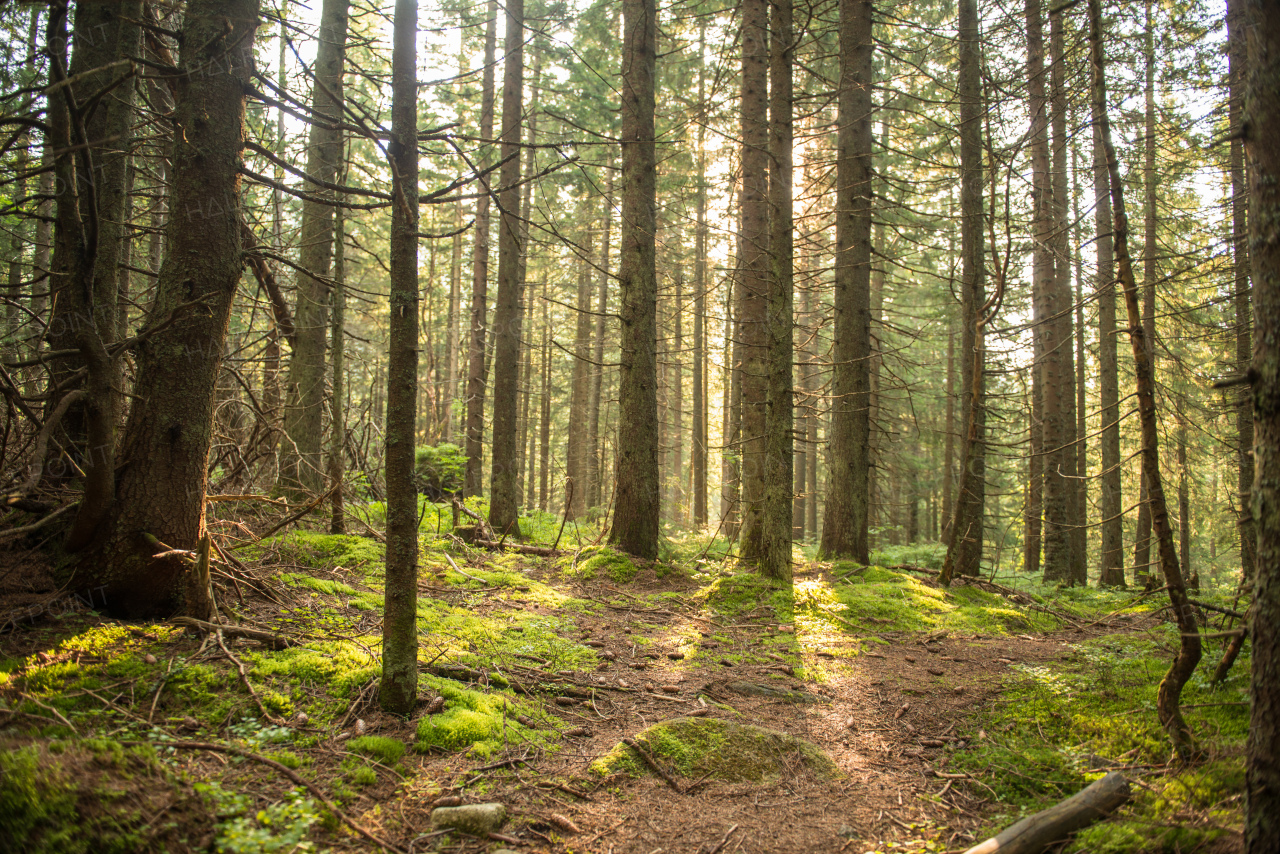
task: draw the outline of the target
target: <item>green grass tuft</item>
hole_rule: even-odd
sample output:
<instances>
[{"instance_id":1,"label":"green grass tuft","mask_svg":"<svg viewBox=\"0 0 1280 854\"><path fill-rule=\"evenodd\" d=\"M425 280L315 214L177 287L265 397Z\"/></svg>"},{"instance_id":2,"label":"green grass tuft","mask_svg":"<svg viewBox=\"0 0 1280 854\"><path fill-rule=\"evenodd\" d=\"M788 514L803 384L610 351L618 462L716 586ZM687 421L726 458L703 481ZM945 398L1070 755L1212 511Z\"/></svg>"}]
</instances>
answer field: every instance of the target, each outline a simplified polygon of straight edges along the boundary
<instances>
[{"instance_id":1,"label":"green grass tuft","mask_svg":"<svg viewBox=\"0 0 1280 854\"><path fill-rule=\"evenodd\" d=\"M374 759L390 767L394 767L403 756L406 751L405 744L397 739L381 736L370 735L353 738L348 743L348 747L351 751Z\"/></svg>"}]
</instances>

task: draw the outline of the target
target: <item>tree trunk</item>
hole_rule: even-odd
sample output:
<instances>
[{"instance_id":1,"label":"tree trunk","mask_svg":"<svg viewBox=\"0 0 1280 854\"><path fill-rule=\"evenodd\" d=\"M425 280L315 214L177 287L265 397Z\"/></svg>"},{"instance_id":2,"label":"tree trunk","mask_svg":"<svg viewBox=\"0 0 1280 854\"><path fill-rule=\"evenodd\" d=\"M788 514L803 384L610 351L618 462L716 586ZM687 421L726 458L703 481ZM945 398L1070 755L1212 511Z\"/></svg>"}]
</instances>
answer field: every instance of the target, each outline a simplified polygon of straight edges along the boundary
<instances>
[{"instance_id":1,"label":"tree trunk","mask_svg":"<svg viewBox=\"0 0 1280 854\"><path fill-rule=\"evenodd\" d=\"M331 511L330 534L345 534L345 525L343 485L345 465L346 427L346 397L344 369L345 302L345 255L344 234L345 210L337 207L335 222L334 269L334 287L332 291L331 340L330 344L332 377L331 426L328 467L331 486Z\"/></svg>"},{"instance_id":2,"label":"tree trunk","mask_svg":"<svg viewBox=\"0 0 1280 854\"><path fill-rule=\"evenodd\" d=\"M984 547L985 505L985 349L983 328L988 319L985 290L985 256L983 229L985 223L982 120L984 110L980 73L982 61L981 32L976 0L960 0L958 8L959 55L958 90L960 100L962 319L960 356L961 366L961 408L963 431L960 475L946 556L939 583L949 584L954 575L978 576Z\"/></svg>"},{"instance_id":3,"label":"tree trunk","mask_svg":"<svg viewBox=\"0 0 1280 854\"><path fill-rule=\"evenodd\" d=\"M460 340L459 318L461 306L461 262L463 217L460 199L454 206L454 227L457 232L452 239L450 273L450 285L447 318L447 355L445 392L441 395L444 409L442 438L444 442L454 443L454 402L458 395L458 383Z\"/></svg>"},{"instance_id":4,"label":"tree trunk","mask_svg":"<svg viewBox=\"0 0 1280 854\"><path fill-rule=\"evenodd\" d=\"M1235 315L1236 370L1239 375L1247 374L1253 357L1251 295L1248 244L1248 189L1246 181L1242 135L1243 105L1246 69L1246 36L1240 16L1239 3L1234 0L1228 4L1227 25L1228 33L1229 83L1228 113L1231 134L1230 163L1232 230L1231 238L1234 275L1233 299ZM1254 439L1252 401L1246 385L1237 390L1236 413L1238 476L1238 501L1237 506L1242 582L1251 582L1254 574L1256 541L1251 510L1255 462L1253 452Z\"/></svg>"},{"instance_id":5,"label":"tree trunk","mask_svg":"<svg viewBox=\"0 0 1280 854\"><path fill-rule=\"evenodd\" d=\"M683 267L677 266L675 270L675 288L673 312L674 329L671 348L669 352L667 368L671 378L668 383L668 401L671 423L669 440L672 455L671 490L667 511L668 519L676 526L683 527L686 520L686 502L683 490L684 479L683 440L684 436L683 419L684 404L683 387L684 368L683 363L684 344L683 331Z\"/></svg>"},{"instance_id":6,"label":"tree trunk","mask_svg":"<svg viewBox=\"0 0 1280 854\"><path fill-rule=\"evenodd\" d=\"M1158 429L1153 368L1143 326L1137 288L1128 247L1129 230L1117 157L1111 139L1106 104L1105 68L1101 26L1101 0L1089 0L1091 53L1093 69L1093 98L1097 108L1110 181L1114 228L1114 241L1118 278L1123 290L1129 323L1142 438L1141 453L1144 466L1149 475L1148 484L1153 528L1157 538L1161 566L1181 640L1178 654L1159 686L1157 694L1157 713L1179 756L1186 759L1198 752L1193 735L1180 710L1179 701L1182 688L1191 676L1201 657L1201 641L1194 611L1188 599L1173 540L1159 469Z\"/></svg>"},{"instance_id":7,"label":"tree trunk","mask_svg":"<svg viewBox=\"0 0 1280 854\"><path fill-rule=\"evenodd\" d=\"M648 559L657 558L660 508L660 486L658 481L656 327L656 208L655 99L657 16L655 0L623 0L624 38L622 65L622 164L623 198L619 276L621 295L621 359L615 507L610 543L624 552Z\"/></svg>"},{"instance_id":8,"label":"tree trunk","mask_svg":"<svg viewBox=\"0 0 1280 854\"><path fill-rule=\"evenodd\" d=\"M416 393L418 378L418 169L416 36L418 16L417 0L397 0L394 20L392 70L392 138L388 148L393 178L393 194L389 260L390 278L386 445L387 532L380 707L390 714L406 715L413 711L417 698L418 651L417 604L418 536L417 494L414 486Z\"/></svg>"},{"instance_id":9,"label":"tree trunk","mask_svg":"<svg viewBox=\"0 0 1280 854\"><path fill-rule=\"evenodd\" d=\"M523 95L523 38L524 0L507 0L501 146L501 156L505 161L501 169L498 292L494 315L494 381L490 512L489 524L500 535L521 536L518 519L520 501L517 464L518 425L517 421L518 381L522 321L519 264L523 249L518 215L520 208L520 166L519 153Z\"/></svg>"},{"instance_id":10,"label":"tree trunk","mask_svg":"<svg viewBox=\"0 0 1280 854\"><path fill-rule=\"evenodd\" d=\"M603 211L604 218L600 257L600 274L598 286L598 300L592 356L595 363L592 374L590 406L588 425L589 434L588 481L588 507L599 507L603 502L602 489L604 470L600 429L600 419L604 386L604 347L609 299L609 267L612 214L613 178L611 171L607 180Z\"/></svg>"},{"instance_id":11,"label":"tree trunk","mask_svg":"<svg viewBox=\"0 0 1280 854\"><path fill-rule=\"evenodd\" d=\"M304 272L298 272L293 345L286 384L287 400L284 415L285 444L281 461L280 484L288 491L320 492L323 483L322 446L324 433L322 427L325 390L325 352L328 329L329 286L334 242L334 207L321 201L335 197L335 193L320 183L306 188L311 199L303 199L298 263ZM324 120L310 124L306 173L321 182L335 183L342 157L342 132L336 126L343 116L343 76L349 0L325 0L322 7L315 65L312 111Z\"/></svg>"},{"instance_id":12,"label":"tree trunk","mask_svg":"<svg viewBox=\"0 0 1280 854\"><path fill-rule=\"evenodd\" d=\"M1280 691L1280 509L1280 260L1280 150L1275 143L1280 137L1280 22L1272 4L1255 0L1231 0L1230 7L1243 6L1242 22L1248 37L1248 75L1244 90L1242 124L1249 180L1250 243L1249 250L1256 293L1257 330L1253 366L1253 386L1257 476L1252 495L1253 516L1258 534L1252 634L1252 701L1246 765L1246 851L1250 854L1275 854L1280 838Z\"/></svg>"},{"instance_id":13,"label":"tree trunk","mask_svg":"<svg viewBox=\"0 0 1280 854\"><path fill-rule=\"evenodd\" d=\"M592 327L591 290L592 230L585 226L582 240L586 255L579 260L576 302L576 325L572 369L570 415L566 455L568 482L573 493L568 514L575 519L582 517L588 508L590 437L580 427L588 422L591 391L591 339ZM579 207L584 224L589 221L590 204L584 198Z\"/></svg>"},{"instance_id":14,"label":"tree trunk","mask_svg":"<svg viewBox=\"0 0 1280 854\"><path fill-rule=\"evenodd\" d=\"M767 578L789 584L792 578L792 541L794 389L793 377L794 345L793 287L794 283L793 168L794 135L792 66L794 57L793 0L771 0L772 33L769 74L769 212L770 222L769 246L770 268L765 338L768 347L765 433L763 445L764 486L761 525L760 570Z\"/></svg>"},{"instance_id":15,"label":"tree trunk","mask_svg":"<svg viewBox=\"0 0 1280 854\"><path fill-rule=\"evenodd\" d=\"M691 445L692 491L692 519L694 528L700 530L708 524L708 498L707 493L708 467L707 347L705 329L707 305L707 256L708 246L705 133L706 97L706 20L699 19L698 86L698 109L705 119L697 123L697 166L694 277L694 362L692 395L693 415L693 433Z\"/></svg>"},{"instance_id":16,"label":"tree trunk","mask_svg":"<svg viewBox=\"0 0 1280 854\"><path fill-rule=\"evenodd\" d=\"M1100 133L1102 106L1095 101L1092 106L1096 273L1095 289L1098 308L1099 395L1101 428L1100 444L1101 460L1101 552L1100 586L1124 587L1123 512L1121 473L1119 393L1117 349L1117 315L1113 250L1113 229L1110 202L1110 185L1105 152Z\"/></svg>"},{"instance_id":17,"label":"tree trunk","mask_svg":"<svg viewBox=\"0 0 1280 854\"><path fill-rule=\"evenodd\" d=\"M869 465L870 315L872 148L873 4L867 0L840 0L840 70L836 210L835 312L829 470L820 552L825 558L848 557L863 564L868 562Z\"/></svg>"},{"instance_id":18,"label":"tree trunk","mask_svg":"<svg viewBox=\"0 0 1280 854\"><path fill-rule=\"evenodd\" d=\"M94 589L107 611L128 618L164 617L183 611L199 618L208 617L211 607L207 579L196 579L192 561L173 550L193 550L206 535L204 508L215 389L234 295L242 270L241 220L238 199L245 124L245 92L251 72L259 3L253 0L192 0L185 15L181 67L187 72L175 77L176 98L173 119L177 129L171 163L173 211L166 239L169 249L158 283L155 300L142 333L147 339L136 348L137 387L147 393L134 401L124 433L113 501L90 546L78 555L73 586ZM202 303L198 311L190 309L193 300Z\"/></svg>"},{"instance_id":19,"label":"tree trunk","mask_svg":"<svg viewBox=\"0 0 1280 854\"><path fill-rule=\"evenodd\" d=\"M546 513L549 509L550 485L550 466L551 394L551 360L549 302L542 300L542 333L540 417L539 432L539 495L538 508Z\"/></svg>"},{"instance_id":20,"label":"tree trunk","mask_svg":"<svg viewBox=\"0 0 1280 854\"><path fill-rule=\"evenodd\" d=\"M474 496L482 494L484 414L487 380L486 352L490 230L490 178L481 177L475 217L472 268L471 320L468 341L469 348L466 399L466 467L464 495ZM480 135L486 141L493 138L494 112L494 74L498 7L497 0L488 0L481 110ZM478 168L485 169L492 163L491 146L485 144L478 158Z\"/></svg>"},{"instance_id":21,"label":"tree trunk","mask_svg":"<svg viewBox=\"0 0 1280 854\"><path fill-rule=\"evenodd\" d=\"M741 7L742 69L740 98L741 156L740 212L741 226L737 264L739 297L737 320L741 367L741 419L739 444L741 460L741 514L740 553L743 560L754 564L762 559L765 504L767 454L766 449L769 365L768 318L770 287L768 67L769 0L744 0Z\"/></svg>"},{"instance_id":22,"label":"tree trunk","mask_svg":"<svg viewBox=\"0 0 1280 854\"><path fill-rule=\"evenodd\" d=\"M942 477L942 521L941 541L949 542L954 512L952 498L954 490L955 456L955 437L956 433L955 418L956 385L955 368L955 333L954 326L949 329L947 339L947 355L945 401L944 442L944 453Z\"/></svg>"}]
</instances>

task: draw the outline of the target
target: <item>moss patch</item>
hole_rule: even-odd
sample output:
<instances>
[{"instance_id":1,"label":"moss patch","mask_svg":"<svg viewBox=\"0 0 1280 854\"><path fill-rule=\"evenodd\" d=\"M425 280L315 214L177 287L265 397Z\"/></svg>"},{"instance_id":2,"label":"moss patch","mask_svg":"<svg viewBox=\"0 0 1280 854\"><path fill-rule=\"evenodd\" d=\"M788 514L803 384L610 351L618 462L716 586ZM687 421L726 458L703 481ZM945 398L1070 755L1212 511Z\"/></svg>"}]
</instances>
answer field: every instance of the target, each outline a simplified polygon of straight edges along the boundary
<instances>
[{"instance_id":1,"label":"moss patch","mask_svg":"<svg viewBox=\"0 0 1280 854\"><path fill-rule=\"evenodd\" d=\"M816 745L780 731L715 719L681 717L648 727L633 739L649 753L685 777L700 778L704 776L731 782L757 782L791 772L797 762L822 777L832 777L838 774L836 766ZM621 743L591 766L594 772L604 775L620 771L638 775L649 770L627 745Z\"/></svg>"},{"instance_id":2,"label":"moss patch","mask_svg":"<svg viewBox=\"0 0 1280 854\"><path fill-rule=\"evenodd\" d=\"M545 743L549 740L545 733L525 727L516 720L517 715L531 716L542 713L506 694L495 693L491 694L465 688L450 680L424 676L424 683L445 698L445 709L441 713L424 717L418 724L415 748L420 752L435 750L467 750L472 756L487 757L507 744L533 741Z\"/></svg>"},{"instance_id":3,"label":"moss patch","mask_svg":"<svg viewBox=\"0 0 1280 854\"><path fill-rule=\"evenodd\" d=\"M561 558L556 565L565 575L584 580L590 580L601 576L605 576L617 583L627 583L633 581L639 571L638 567L626 556L606 546L584 548L578 555Z\"/></svg>"},{"instance_id":4,"label":"moss patch","mask_svg":"<svg viewBox=\"0 0 1280 854\"><path fill-rule=\"evenodd\" d=\"M403 756L406 751L406 747L403 742L393 738L369 735L355 738L348 742L348 747L351 751L377 760L387 766L394 767Z\"/></svg>"}]
</instances>

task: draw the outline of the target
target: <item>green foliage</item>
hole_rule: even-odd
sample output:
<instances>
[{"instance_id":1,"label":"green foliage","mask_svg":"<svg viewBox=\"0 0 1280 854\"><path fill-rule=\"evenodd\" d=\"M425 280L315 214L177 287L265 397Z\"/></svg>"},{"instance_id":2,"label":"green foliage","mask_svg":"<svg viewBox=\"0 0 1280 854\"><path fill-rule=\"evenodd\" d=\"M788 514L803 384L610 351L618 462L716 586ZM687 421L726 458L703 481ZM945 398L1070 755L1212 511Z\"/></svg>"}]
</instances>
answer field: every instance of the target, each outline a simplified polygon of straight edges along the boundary
<instances>
[{"instance_id":1,"label":"green foliage","mask_svg":"<svg viewBox=\"0 0 1280 854\"><path fill-rule=\"evenodd\" d=\"M368 735L355 738L348 742L348 747L352 752L373 758L389 767L394 767L403 756L406 750L405 744L397 739L382 736Z\"/></svg>"},{"instance_id":2,"label":"green foliage","mask_svg":"<svg viewBox=\"0 0 1280 854\"><path fill-rule=\"evenodd\" d=\"M466 463L466 456L462 449L452 443L442 443L435 446L418 446L415 451L414 479L415 485L419 492L437 501L446 496L460 492L464 482Z\"/></svg>"},{"instance_id":3,"label":"green foliage","mask_svg":"<svg viewBox=\"0 0 1280 854\"><path fill-rule=\"evenodd\" d=\"M1128 635L1105 636L1077 645L1068 663L1052 666L1018 665L1005 686L1002 698L978 719L985 737L972 738L969 748L955 754L955 767L981 775L1000 801L1017 812L995 818L993 827L1042 808L1082 788L1112 762L1131 764L1164 764L1171 750L1155 713L1156 689L1172 658L1176 639L1172 627L1165 627L1156 638ZM1239 661L1233 678L1217 692L1205 684L1204 664L1182 693L1185 715L1214 758L1202 764L1179 769L1165 778L1150 778L1154 789L1135 789L1133 798L1118 816L1079 835L1071 850L1099 852L1195 850L1223 832L1221 828L1240 823L1238 794L1244 789L1240 758L1248 728L1247 684L1248 661ZM1188 824L1169 819L1187 810L1207 811L1214 821Z\"/></svg>"},{"instance_id":4,"label":"green foliage","mask_svg":"<svg viewBox=\"0 0 1280 854\"><path fill-rule=\"evenodd\" d=\"M791 589L778 586L754 571L741 571L723 570L695 594L709 610L727 617L734 617L764 609L783 622L789 622L793 614L794 599Z\"/></svg>"},{"instance_id":5,"label":"green foliage","mask_svg":"<svg viewBox=\"0 0 1280 854\"><path fill-rule=\"evenodd\" d=\"M872 565L890 566L905 565L937 569L941 569L946 555L946 546L939 543L914 543L906 545L896 545L886 544L873 551L870 556Z\"/></svg>"},{"instance_id":6,"label":"green foliage","mask_svg":"<svg viewBox=\"0 0 1280 854\"><path fill-rule=\"evenodd\" d=\"M316 851L314 844L305 840L311 828L320 818L321 814L314 801L306 797L303 790L297 789L287 794L284 800L253 812L251 799L247 796L227 790L219 782L197 784L196 789L210 801L220 819L214 847L219 854L268 854Z\"/></svg>"},{"instance_id":7,"label":"green foliage","mask_svg":"<svg viewBox=\"0 0 1280 854\"><path fill-rule=\"evenodd\" d=\"M268 539L247 550L252 557L262 557L270 551L276 551L284 562L319 568L338 567L356 571L366 576L381 577L384 571L385 557L385 546L370 538L351 535L337 535L304 530L299 530Z\"/></svg>"}]
</instances>

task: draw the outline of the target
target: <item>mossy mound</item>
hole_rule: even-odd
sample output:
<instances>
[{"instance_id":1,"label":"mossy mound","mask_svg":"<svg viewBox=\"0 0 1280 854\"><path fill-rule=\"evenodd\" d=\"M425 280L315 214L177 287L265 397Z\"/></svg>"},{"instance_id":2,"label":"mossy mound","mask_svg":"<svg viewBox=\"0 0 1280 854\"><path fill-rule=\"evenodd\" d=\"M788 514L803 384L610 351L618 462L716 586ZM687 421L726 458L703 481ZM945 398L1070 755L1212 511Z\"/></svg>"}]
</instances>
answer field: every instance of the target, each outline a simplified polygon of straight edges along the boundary
<instances>
[{"instance_id":1,"label":"mossy mound","mask_svg":"<svg viewBox=\"0 0 1280 854\"><path fill-rule=\"evenodd\" d=\"M559 563L560 568L566 575L583 580L590 580L602 575L618 583L627 583L634 580L640 569L626 556L608 547L597 546L584 548L576 557L564 558Z\"/></svg>"},{"instance_id":2,"label":"mossy mound","mask_svg":"<svg viewBox=\"0 0 1280 854\"><path fill-rule=\"evenodd\" d=\"M839 772L831 759L813 743L773 729L709 718L691 718L681 717L655 724L636 735L634 740L649 754L684 777L699 779L705 777L730 782L757 782L791 772L798 764L823 777L835 777ZM630 747L620 742L613 750L593 763L592 770L603 775L622 771L637 776L649 770Z\"/></svg>"}]
</instances>

